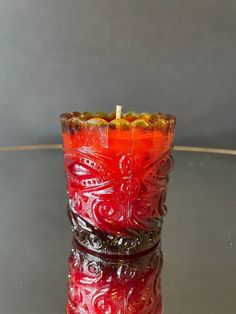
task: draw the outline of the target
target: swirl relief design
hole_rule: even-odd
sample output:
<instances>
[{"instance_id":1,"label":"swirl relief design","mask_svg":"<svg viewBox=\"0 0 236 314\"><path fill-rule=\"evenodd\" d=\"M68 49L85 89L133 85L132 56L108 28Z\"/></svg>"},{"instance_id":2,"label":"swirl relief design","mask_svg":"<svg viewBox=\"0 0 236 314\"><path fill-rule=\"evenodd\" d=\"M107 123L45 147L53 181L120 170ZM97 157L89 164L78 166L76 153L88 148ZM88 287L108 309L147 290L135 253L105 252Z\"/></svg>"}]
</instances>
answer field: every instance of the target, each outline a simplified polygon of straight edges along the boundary
<instances>
[{"instance_id":1,"label":"swirl relief design","mask_svg":"<svg viewBox=\"0 0 236 314\"><path fill-rule=\"evenodd\" d=\"M97 152L91 151L84 147L65 154L65 165L70 208L88 223L108 233L120 233L128 236L130 228L144 232L155 230L159 224L159 219L166 214L165 200L166 190L166 186L168 182L168 175L173 166L173 161L169 151L157 158L157 153L117 153L110 156L108 152L102 154Z\"/></svg>"},{"instance_id":2,"label":"swirl relief design","mask_svg":"<svg viewBox=\"0 0 236 314\"><path fill-rule=\"evenodd\" d=\"M67 314L158 314L162 314L162 303L160 285L160 273L162 265L162 256L159 250L152 251L147 254L142 256L122 259L115 259L99 256L95 256L90 253L83 251L77 246L72 251L70 258L70 267L68 293Z\"/></svg>"}]
</instances>

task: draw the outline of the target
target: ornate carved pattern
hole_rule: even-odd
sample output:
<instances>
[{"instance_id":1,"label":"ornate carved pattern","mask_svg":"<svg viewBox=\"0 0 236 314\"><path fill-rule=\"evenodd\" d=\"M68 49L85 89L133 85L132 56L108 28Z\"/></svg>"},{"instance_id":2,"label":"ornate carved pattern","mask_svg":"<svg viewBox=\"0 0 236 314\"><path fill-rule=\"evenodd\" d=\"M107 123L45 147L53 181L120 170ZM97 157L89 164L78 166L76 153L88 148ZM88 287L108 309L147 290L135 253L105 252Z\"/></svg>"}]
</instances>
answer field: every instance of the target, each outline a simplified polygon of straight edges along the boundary
<instances>
[{"instance_id":1,"label":"ornate carved pattern","mask_svg":"<svg viewBox=\"0 0 236 314\"><path fill-rule=\"evenodd\" d=\"M169 151L157 159L157 153L119 153L111 158L109 155L109 150L102 153L91 151L87 147L83 147L65 155L65 164L69 201L69 214L76 239L83 245L94 251L109 254L132 254L141 252L147 250L156 245L160 238L162 218L167 212L165 204L166 192L166 188L168 181L168 175L173 166L173 160Z\"/></svg>"},{"instance_id":2,"label":"ornate carved pattern","mask_svg":"<svg viewBox=\"0 0 236 314\"><path fill-rule=\"evenodd\" d=\"M155 230L142 232L131 228L127 231L129 231L128 235L117 234L113 233L109 233L101 230L95 227L79 216L72 207L68 206L68 212L69 216L72 226L72 230L74 233L76 241L80 243L83 246L95 252L100 253L111 255L129 255L144 252L142 251L148 250L155 246L160 240L162 223L162 219L157 219L158 223Z\"/></svg>"},{"instance_id":3,"label":"ornate carved pattern","mask_svg":"<svg viewBox=\"0 0 236 314\"><path fill-rule=\"evenodd\" d=\"M156 249L143 256L122 259L102 257L93 255L82 250L77 246L72 251L70 258L70 267L68 293L67 314L158 314L162 314L162 304L160 286L160 273L162 266L162 255L160 251Z\"/></svg>"},{"instance_id":4,"label":"ornate carved pattern","mask_svg":"<svg viewBox=\"0 0 236 314\"><path fill-rule=\"evenodd\" d=\"M107 232L119 232L122 234L129 233L128 228L135 228L136 230L149 231L155 230L159 224L158 218L162 217L166 212L166 208L164 204L166 191L166 187L168 180L168 174L173 166L173 160L168 152L156 161L156 154L141 155L137 155L129 153L125 154L119 154L114 158L110 158L109 155L101 155L95 152L87 151L83 148L65 155L65 164L70 205L81 217L91 224Z\"/></svg>"}]
</instances>

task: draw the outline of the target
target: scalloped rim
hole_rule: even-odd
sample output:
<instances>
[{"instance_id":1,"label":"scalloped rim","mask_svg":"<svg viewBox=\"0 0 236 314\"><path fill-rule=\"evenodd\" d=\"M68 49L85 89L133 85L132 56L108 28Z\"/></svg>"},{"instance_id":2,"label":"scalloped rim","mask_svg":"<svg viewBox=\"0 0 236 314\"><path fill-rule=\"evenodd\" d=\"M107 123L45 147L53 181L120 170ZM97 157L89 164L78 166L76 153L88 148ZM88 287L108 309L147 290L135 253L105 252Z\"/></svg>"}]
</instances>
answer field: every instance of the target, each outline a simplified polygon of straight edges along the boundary
<instances>
[{"instance_id":1,"label":"scalloped rim","mask_svg":"<svg viewBox=\"0 0 236 314\"><path fill-rule=\"evenodd\" d=\"M99 112L95 113L89 112L71 112L69 113L62 113L60 116L63 131L66 131L70 133L73 133L80 130L86 126L91 127L108 127L112 129L116 129L129 130L134 128L147 129L149 130L152 129L163 131L165 134L170 133L174 133L175 128L176 124L176 117L168 114L158 113L152 113L144 112L139 114L135 112L129 112L122 114L121 119L115 119L115 112L107 113Z\"/></svg>"}]
</instances>

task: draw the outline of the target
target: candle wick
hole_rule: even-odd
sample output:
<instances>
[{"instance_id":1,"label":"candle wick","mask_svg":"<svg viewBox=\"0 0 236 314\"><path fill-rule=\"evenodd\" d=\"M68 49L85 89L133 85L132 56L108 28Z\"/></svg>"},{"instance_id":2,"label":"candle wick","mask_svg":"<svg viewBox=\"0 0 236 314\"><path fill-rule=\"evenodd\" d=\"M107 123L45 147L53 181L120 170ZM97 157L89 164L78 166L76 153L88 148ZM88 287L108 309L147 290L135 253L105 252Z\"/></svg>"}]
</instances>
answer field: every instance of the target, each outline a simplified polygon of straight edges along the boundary
<instances>
[{"instance_id":1,"label":"candle wick","mask_svg":"<svg viewBox=\"0 0 236 314\"><path fill-rule=\"evenodd\" d=\"M120 119L121 118L122 110L122 106L121 105L117 105L116 108L116 119Z\"/></svg>"}]
</instances>

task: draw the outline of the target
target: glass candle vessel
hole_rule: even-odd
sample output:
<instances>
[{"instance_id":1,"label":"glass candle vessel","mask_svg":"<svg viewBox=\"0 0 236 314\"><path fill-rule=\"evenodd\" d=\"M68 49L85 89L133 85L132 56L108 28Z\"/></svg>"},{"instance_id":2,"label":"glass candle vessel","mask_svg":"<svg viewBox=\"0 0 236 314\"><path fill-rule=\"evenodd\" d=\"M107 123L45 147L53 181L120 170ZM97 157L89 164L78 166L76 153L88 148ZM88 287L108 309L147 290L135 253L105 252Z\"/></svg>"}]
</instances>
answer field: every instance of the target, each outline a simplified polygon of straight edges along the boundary
<instances>
[{"instance_id":1,"label":"glass candle vessel","mask_svg":"<svg viewBox=\"0 0 236 314\"><path fill-rule=\"evenodd\" d=\"M117 257L111 256L104 256L84 250L75 240L69 262L69 269L68 300L66 310L68 314L162 314L162 301L160 283L160 274L162 266L162 255L160 249L156 248L141 255Z\"/></svg>"},{"instance_id":2,"label":"glass candle vessel","mask_svg":"<svg viewBox=\"0 0 236 314\"><path fill-rule=\"evenodd\" d=\"M69 202L68 211L74 234L75 240L83 246L94 252L111 255L130 255L140 253L150 249L159 242L163 218L167 210L165 204L169 171L172 171L173 163L171 153L176 121L173 116L158 113L154 114L144 113L140 114L132 113L123 114L120 119L116 119L115 114L96 113L98 114L73 112L61 114L64 149L65 168L67 183L67 190Z\"/></svg>"}]
</instances>

